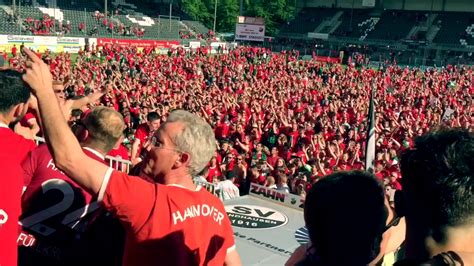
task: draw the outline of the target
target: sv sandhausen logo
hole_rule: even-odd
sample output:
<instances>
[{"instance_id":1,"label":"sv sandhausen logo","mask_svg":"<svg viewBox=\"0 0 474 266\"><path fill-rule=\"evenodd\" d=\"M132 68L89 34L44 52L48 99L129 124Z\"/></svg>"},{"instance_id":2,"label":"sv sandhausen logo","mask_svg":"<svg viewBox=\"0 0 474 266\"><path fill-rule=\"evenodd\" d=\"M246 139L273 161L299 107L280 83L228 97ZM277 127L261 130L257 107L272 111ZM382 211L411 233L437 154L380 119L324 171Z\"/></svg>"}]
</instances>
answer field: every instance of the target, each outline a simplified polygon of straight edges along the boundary
<instances>
[{"instance_id":1,"label":"sv sandhausen logo","mask_svg":"<svg viewBox=\"0 0 474 266\"><path fill-rule=\"evenodd\" d=\"M288 217L282 213L272 209L264 207L252 205L229 205L224 207L233 226L250 229L266 229L279 227L285 225L288 221Z\"/></svg>"}]
</instances>

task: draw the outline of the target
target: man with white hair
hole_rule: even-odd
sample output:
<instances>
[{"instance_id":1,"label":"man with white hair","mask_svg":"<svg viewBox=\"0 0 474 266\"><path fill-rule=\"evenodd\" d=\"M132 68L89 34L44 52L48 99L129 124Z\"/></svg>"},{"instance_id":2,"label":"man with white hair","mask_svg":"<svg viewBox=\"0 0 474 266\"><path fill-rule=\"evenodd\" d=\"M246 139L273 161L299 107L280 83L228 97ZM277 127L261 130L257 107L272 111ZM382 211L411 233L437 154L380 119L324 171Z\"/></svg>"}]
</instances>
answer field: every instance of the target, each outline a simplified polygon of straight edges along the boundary
<instances>
[{"instance_id":1,"label":"man with white hair","mask_svg":"<svg viewBox=\"0 0 474 266\"><path fill-rule=\"evenodd\" d=\"M123 265L155 265L159 263L165 265L241 265L240 258L236 250L231 224L223 205L218 199L205 190L193 183L192 176L198 174L209 162L215 151L215 138L211 127L199 117L184 111L175 111L170 114L167 120L154 135L151 148L143 163L142 174L156 183L116 171L86 156L65 122L58 104L49 100L54 95L49 68L28 49L24 49L30 60L27 64L27 70L23 78L30 85L38 100L47 140L51 147L56 165L81 186L98 196L98 201L102 202L105 208L120 219L125 228L127 237Z\"/></svg>"}]
</instances>

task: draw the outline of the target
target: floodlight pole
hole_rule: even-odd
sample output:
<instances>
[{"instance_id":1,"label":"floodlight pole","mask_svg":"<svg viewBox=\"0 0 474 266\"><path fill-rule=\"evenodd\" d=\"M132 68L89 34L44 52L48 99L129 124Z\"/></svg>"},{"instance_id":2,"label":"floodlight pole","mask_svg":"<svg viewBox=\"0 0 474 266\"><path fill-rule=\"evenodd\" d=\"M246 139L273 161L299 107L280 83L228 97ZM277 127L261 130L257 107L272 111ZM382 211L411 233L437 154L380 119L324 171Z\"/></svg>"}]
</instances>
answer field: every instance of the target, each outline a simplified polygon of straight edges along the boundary
<instances>
[{"instance_id":1,"label":"floodlight pole","mask_svg":"<svg viewBox=\"0 0 474 266\"><path fill-rule=\"evenodd\" d=\"M214 16L213 31L215 35L216 29L216 24L217 8L217 0L215 0L214 11Z\"/></svg>"},{"instance_id":2,"label":"floodlight pole","mask_svg":"<svg viewBox=\"0 0 474 266\"><path fill-rule=\"evenodd\" d=\"M88 31L87 22L87 12L85 7L84 9L84 35L87 35L87 29Z\"/></svg>"},{"instance_id":3,"label":"floodlight pole","mask_svg":"<svg viewBox=\"0 0 474 266\"><path fill-rule=\"evenodd\" d=\"M19 0L18 3L18 19L19 31L20 36L22 32L21 30L22 28L21 13L21 1Z\"/></svg>"},{"instance_id":4,"label":"floodlight pole","mask_svg":"<svg viewBox=\"0 0 474 266\"><path fill-rule=\"evenodd\" d=\"M352 3L351 13L350 20L350 31L352 32L353 17L354 5L355 0L353 0Z\"/></svg>"}]
</instances>

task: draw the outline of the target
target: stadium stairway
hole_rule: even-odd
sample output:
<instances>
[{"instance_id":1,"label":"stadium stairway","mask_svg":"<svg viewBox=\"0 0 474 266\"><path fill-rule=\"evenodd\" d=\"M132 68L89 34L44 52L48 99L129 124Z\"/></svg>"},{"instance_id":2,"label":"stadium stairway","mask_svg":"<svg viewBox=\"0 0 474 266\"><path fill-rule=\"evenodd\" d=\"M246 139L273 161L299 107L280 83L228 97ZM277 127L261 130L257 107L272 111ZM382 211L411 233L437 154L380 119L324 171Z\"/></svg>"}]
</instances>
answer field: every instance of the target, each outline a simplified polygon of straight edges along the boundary
<instances>
[{"instance_id":1,"label":"stadium stairway","mask_svg":"<svg viewBox=\"0 0 474 266\"><path fill-rule=\"evenodd\" d=\"M366 38L369 39L397 40L404 39L413 27L419 22L420 18L423 18L423 13L391 10L383 12L374 30L369 33Z\"/></svg>"},{"instance_id":2,"label":"stadium stairway","mask_svg":"<svg viewBox=\"0 0 474 266\"><path fill-rule=\"evenodd\" d=\"M280 31L280 36L283 37L287 35L299 34L306 36L308 32L314 32L319 25L326 19L333 17L339 10L334 9L318 8L303 8L298 14L293 21L291 21L282 27Z\"/></svg>"},{"instance_id":3,"label":"stadium stairway","mask_svg":"<svg viewBox=\"0 0 474 266\"><path fill-rule=\"evenodd\" d=\"M367 35L367 33L373 29L379 18L371 16L369 11L365 10L354 10L352 14L352 26L351 23L351 9L345 9L342 15L338 19L335 29L332 29L331 35L336 36L355 38L361 39L360 38Z\"/></svg>"},{"instance_id":4,"label":"stadium stairway","mask_svg":"<svg viewBox=\"0 0 474 266\"><path fill-rule=\"evenodd\" d=\"M179 16L186 16L176 9L172 10L176 16L169 17L169 6L160 4L151 5L138 1L114 0L110 5L109 10L111 15L110 19L115 23L115 28L119 22L127 26L146 29L142 39L180 39L179 31L186 31L190 28L197 33L205 34L209 30L201 23L190 20L181 23ZM33 0L29 1L21 0L20 15L23 21L28 17L35 19L42 19L45 13L56 20L56 27L60 20L64 26L69 21L71 25L71 32L64 36L80 36L89 35L90 31L96 26L98 31L96 36L120 38L138 38L135 36L118 36L117 33L111 33L107 27L104 27L101 21L97 21L93 16L96 10L100 11L103 10L103 3L98 1L90 0ZM10 5L3 0L1 0L0 19L0 33L10 34L14 33L18 34L20 27L8 19L10 15L13 11ZM86 27L85 32L79 32L79 23L84 23ZM119 10L119 15L114 15L116 10ZM157 14L164 14L168 15L165 17ZM51 31L50 35L55 34ZM29 31L23 33L29 33Z\"/></svg>"},{"instance_id":5,"label":"stadium stairway","mask_svg":"<svg viewBox=\"0 0 474 266\"><path fill-rule=\"evenodd\" d=\"M434 42L439 44L443 44L474 45L474 35L472 30L472 26L474 23L474 14L465 12L464 13L454 12L444 13L438 15L436 24L440 27L440 29L433 41Z\"/></svg>"}]
</instances>

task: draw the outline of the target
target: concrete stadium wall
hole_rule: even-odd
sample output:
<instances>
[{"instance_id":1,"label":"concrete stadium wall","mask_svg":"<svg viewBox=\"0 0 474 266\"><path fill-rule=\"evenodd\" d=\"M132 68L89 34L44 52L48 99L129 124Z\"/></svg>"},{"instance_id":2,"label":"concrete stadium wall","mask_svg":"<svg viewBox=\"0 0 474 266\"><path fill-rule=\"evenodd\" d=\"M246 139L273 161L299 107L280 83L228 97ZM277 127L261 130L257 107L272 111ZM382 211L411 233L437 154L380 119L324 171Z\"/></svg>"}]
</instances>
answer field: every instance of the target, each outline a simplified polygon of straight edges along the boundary
<instances>
[{"instance_id":1,"label":"concrete stadium wall","mask_svg":"<svg viewBox=\"0 0 474 266\"><path fill-rule=\"evenodd\" d=\"M446 11L455 11L470 12L474 12L474 2L471 0L446 0Z\"/></svg>"},{"instance_id":2,"label":"concrete stadium wall","mask_svg":"<svg viewBox=\"0 0 474 266\"><path fill-rule=\"evenodd\" d=\"M474 4L473 0L376 0L376 7L381 7L385 9L406 10L444 11L467 12L474 12ZM297 3L301 7L324 7L351 8L354 4L354 8L368 8L362 6L362 0L302 0Z\"/></svg>"}]
</instances>

